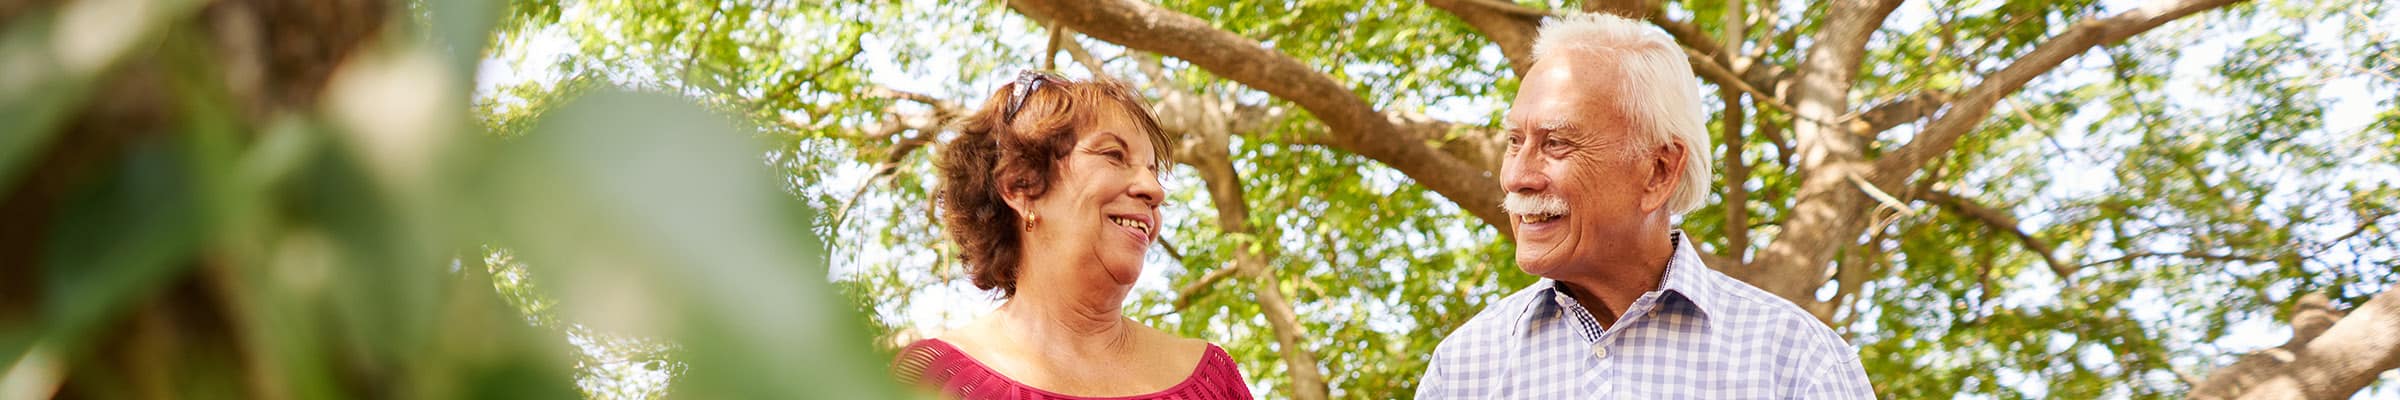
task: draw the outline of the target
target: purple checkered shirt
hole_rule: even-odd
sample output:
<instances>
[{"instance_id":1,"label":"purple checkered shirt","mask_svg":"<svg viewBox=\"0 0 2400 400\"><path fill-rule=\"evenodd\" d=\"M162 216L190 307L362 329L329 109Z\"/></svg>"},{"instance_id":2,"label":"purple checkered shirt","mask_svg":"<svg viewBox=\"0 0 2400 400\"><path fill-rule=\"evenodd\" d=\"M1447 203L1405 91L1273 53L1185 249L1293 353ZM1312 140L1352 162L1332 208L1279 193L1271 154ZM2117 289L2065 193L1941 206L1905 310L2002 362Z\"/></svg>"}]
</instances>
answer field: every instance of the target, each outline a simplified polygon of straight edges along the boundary
<instances>
[{"instance_id":1,"label":"purple checkered shirt","mask_svg":"<svg viewBox=\"0 0 2400 400\"><path fill-rule=\"evenodd\" d=\"M1673 232L1676 249L1659 290L1644 293L1607 330L1563 291L1568 288L1547 278L1492 304L1441 342L1418 388L1419 399L1870 399L1874 396L1854 348L1813 316L1785 300L1705 267L1679 231Z\"/></svg>"}]
</instances>

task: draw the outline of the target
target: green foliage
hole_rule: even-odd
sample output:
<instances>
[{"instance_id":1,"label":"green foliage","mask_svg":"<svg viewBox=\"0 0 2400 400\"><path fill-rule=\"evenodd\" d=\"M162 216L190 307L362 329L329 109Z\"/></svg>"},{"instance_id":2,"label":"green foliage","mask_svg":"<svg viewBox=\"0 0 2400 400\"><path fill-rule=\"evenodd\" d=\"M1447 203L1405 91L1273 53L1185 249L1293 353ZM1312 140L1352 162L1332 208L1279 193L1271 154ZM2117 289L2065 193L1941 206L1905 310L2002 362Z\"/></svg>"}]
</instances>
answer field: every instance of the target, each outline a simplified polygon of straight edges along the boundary
<instances>
[{"instance_id":1,"label":"green foliage","mask_svg":"<svg viewBox=\"0 0 2400 400\"><path fill-rule=\"evenodd\" d=\"M2072 285L2043 272L2045 261L2015 245L2013 238L1973 220L1947 214L1899 223L1878 241L1898 250L1872 268L1885 279L1869 297L1872 325L1857 326L1871 372L1888 395L1907 398L1974 392L2004 397L2179 397L2190 380L2260 344L2225 346L2222 341L2242 337L2240 324L2273 320L2300 293L2329 291L2353 305L2400 282L2400 261L2388 257L2388 240L2367 237L2391 229L2388 210L2359 205L2356 197L2391 191L2392 160L2382 151L2356 152L2344 149L2373 148L2376 126L2354 133L2330 125L2323 81L2344 75L2323 40L2301 40L2315 18L2376 18L2341 5L2266 4L2297 13L2216 15L2105 50L2106 64L2067 67L2052 73L2073 84L2036 85L2013 100L2016 115L2001 112L1934 168L1931 189L1971 193L1982 203L2013 210L2027 222L2019 227L2059 248L2058 256L2077 271ZM2213 36L2229 42L2223 60L2201 77L2177 68ZM2255 26L2256 34L2203 33L2199 26ZM2374 35L2348 31L2345 40ZM2387 89L2394 81L2369 83Z\"/></svg>"},{"instance_id":2,"label":"green foliage","mask_svg":"<svg viewBox=\"0 0 2400 400\"><path fill-rule=\"evenodd\" d=\"M883 377L887 356L856 345L870 337L825 277L827 252L809 225L816 213L776 190L777 176L757 159L771 148L719 113L675 96L595 89L600 83L573 83L507 115L484 115L483 131L467 117L468 84L476 43L483 43L499 9L439 0L407 5L391 34L354 49L340 65L310 66L336 71L318 103L257 114L233 105L258 103L223 80L227 63L200 40L217 31L196 23L192 1L155 4L117 26L145 44L80 65L43 66L61 96L37 97L8 85L0 115L40 117L8 122L0 171L67 180L68 194L48 216L40 264L7 276L39 276L34 321L0 321L0 365L6 365L13 395L65 384L67 392L106 399L171 395L204 398L576 398L644 398L663 394L658 387L620 387L642 368L687 369L673 392L696 398L895 398L902 394ZM149 98L111 98L71 92L110 85L158 89L160 125L77 127L123 140L70 148L48 146L67 113ZM93 174L21 169L45 156L99 154ZM505 26L530 27L560 18L559 3L538 3ZM20 30L12 23L0 43L51 43L50 30ZM12 61L34 53L48 48L0 47ZM29 26L64 27L44 13ZM569 360L577 360L586 375L571 381Z\"/></svg>"},{"instance_id":3,"label":"green foliage","mask_svg":"<svg viewBox=\"0 0 2400 400\"><path fill-rule=\"evenodd\" d=\"M2349 306L2400 281L2400 259L2393 259L2394 169L2400 165L2400 65L2385 3L2271 2L2198 16L2078 57L2014 95L1898 196L1915 200L1938 189L2021 218L2017 226L1996 227L1927 202L1911 201L1915 216L1885 211L1865 246L1845 248L1840 268L1867 277L1835 315L1885 397L2172 398L2188 388L2179 375L2201 375L2243 350L2298 292L2327 291ZM519 133L563 98L600 83L668 90L749 122L775 147L766 155L789 194L830 213L808 220L833 253L829 275L869 318L883 347L934 334L990 302L967 287L932 207L931 155L947 135L941 127L894 126L912 116L950 118L985 99L1008 73L1041 65L1050 31L999 4L910 1L827 4L731 1L665 4L637 2L518 3L501 25L492 54L516 65L557 69L558 79L507 83L477 104L494 130ZM1260 249L1292 300L1335 398L1407 398L1432 346L1481 306L1534 279L1513 268L1511 247L1497 232L1387 166L1306 140L1326 128L1286 102L1182 63L1071 36L1102 68L1087 72L1062 51L1055 62L1071 76L1104 75L1134 82L1155 100L1177 93L1290 112L1236 135L1228 146L1251 216L1248 235L1223 227L1197 170L1168 168L1165 243L1149 265L1163 278L1138 285L1127 313L1155 327L1223 344L1265 396L1285 396L1288 372L1260 308L1255 277L1234 276L1182 298L1179 290L1231 265L1237 251ZM1419 2L1206 0L1160 4L1267 45L1326 73L1381 110L1463 115L1464 124L1492 124L1517 81L1495 48L1462 21ZM1923 92L1957 94L2079 21L2124 11L2106 2L1991 1L1908 3L1871 39L1851 101L1861 109ZM1704 251L1750 259L1781 229L1799 182L1790 135L1793 117L1774 107L1739 100L1746 181L1719 183L1749 190L1747 204L1711 204L1681 222ZM1769 65L1796 66L1825 9L1819 2L1752 3L1703 0L1667 3L1668 14L1713 35L1724 31L1728 4L1752 6L1744 50ZM2336 117L2352 103L2328 83L2366 86L2363 125ZM2050 244L2072 280L2058 278L2046 259L2025 249L2011 229ZM544 36L574 44L556 60L523 59ZM1917 126L1903 125L1875 138L1879 150L1907 143ZM1727 206L1747 210L1749 225L1727 228ZM897 90L948 102L950 107L888 95ZM1747 247L1729 249L1735 231L1749 231ZM1532 8L1573 8L1575 2L1534 2ZM1730 132L1710 119L1719 146Z\"/></svg>"}]
</instances>

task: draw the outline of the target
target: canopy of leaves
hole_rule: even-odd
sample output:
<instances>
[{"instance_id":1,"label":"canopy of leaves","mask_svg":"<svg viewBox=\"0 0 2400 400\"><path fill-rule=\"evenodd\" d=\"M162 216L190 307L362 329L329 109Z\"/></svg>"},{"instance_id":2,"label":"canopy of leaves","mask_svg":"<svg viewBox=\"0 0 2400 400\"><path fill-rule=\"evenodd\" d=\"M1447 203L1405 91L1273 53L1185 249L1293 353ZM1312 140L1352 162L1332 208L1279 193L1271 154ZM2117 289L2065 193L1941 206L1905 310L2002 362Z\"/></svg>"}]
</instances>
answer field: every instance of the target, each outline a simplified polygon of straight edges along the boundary
<instances>
[{"instance_id":1,"label":"canopy of leaves","mask_svg":"<svg viewBox=\"0 0 2400 400\"><path fill-rule=\"evenodd\" d=\"M1990 118L1917 176L1859 245L1845 247L1834 271L1862 283L1846 289L1831 323L1857 345L1880 394L1890 397L2172 398L2237 353L2269 345L2279 311L2301 293L2327 292L2345 307L2400 283L2400 244L2391 239L2400 173L2400 45L2391 2L2268 1L2203 13L2074 58L2003 101ZM787 191L828 212L816 222L836 256L832 273L893 343L934 334L982 311L992 300L966 286L931 205L931 154L947 136L945 122L969 111L1015 70L1049 66L1073 76L1103 76L1132 82L1153 99L1208 98L1249 122L1225 144L1251 215L1246 235L1220 225L1202 173L1186 165L1169 170L1166 233L1127 312L1154 326L1223 344L1265 394L1284 397L1288 374L1249 276L1220 277L1241 250L1263 252L1297 314L1335 397L1406 398L1435 343L1485 304L1534 279L1513 267L1510 244L1501 233L1389 167L1322 142L1323 125L1282 99L1169 59L1046 27L996 3L929 1L838 2L723 0L687 2L522 2L513 5L488 61L523 77L487 81L477 104L485 123L510 131L558 97L600 83L676 91L756 124L781 147L763 158L783 172ZM1460 19L1421 2L1202 0L1161 2L1314 66L1382 111L1426 114L1467 127L1490 127L1513 93L1516 79L1501 51ZM2120 2L1995 0L1905 3L1873 37L1851 102L1872 105L1927 93L1956 94L2079 21L2125 10ZM1746 260L1778 233L1797 186L1789 112L1751 100L1711 98L1709 106L1738 110L1739 137L1715 123L1713 156L1738 143L1734 160L1750 169L1740 180L1714 183L1750 193L1741 205L1716 198L1681 222L1705 251ZM1690 0L1664 3L1665 15L1710 33L1730 32L1728 7L1744 7L1739 49L1763 64L1797 65L1825 10L1820 2ZM1877 148L1907 143L1917 128L1905 125L1876 134ZM1576 1L1533 1L1529 10L1572 10ZM1997 225L1969 209L1996 210L2015 221ZM1749 224L1728 228L1728 207L1745 210Z\"/></svg>"}]
</instances>

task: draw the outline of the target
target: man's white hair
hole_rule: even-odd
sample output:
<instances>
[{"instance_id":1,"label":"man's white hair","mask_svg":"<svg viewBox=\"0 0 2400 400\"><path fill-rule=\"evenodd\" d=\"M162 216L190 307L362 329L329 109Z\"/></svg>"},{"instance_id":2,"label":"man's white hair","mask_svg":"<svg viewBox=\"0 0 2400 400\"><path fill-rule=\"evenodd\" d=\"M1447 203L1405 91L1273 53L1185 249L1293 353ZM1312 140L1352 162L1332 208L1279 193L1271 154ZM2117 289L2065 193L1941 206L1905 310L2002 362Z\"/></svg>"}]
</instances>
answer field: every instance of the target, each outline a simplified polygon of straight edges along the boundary
<instances>
[{"instance_id":1,"label":"man's white hair","mask_svg":"<svg viewBox=\"0 0 2400 400\"><path fill-rule=\"evenodd\" d=\"M1593 60L1613 63L1620 75L1609 79L1622 79L1626 93L1614 102L1624 108L1635 129L1642 133L1634 143L1641 145L1639 154L1672 141L1682 141L1686 160L1681 181L1665 205L1672 215L1680 215L1699 208L1712 182L1711 160L1705 153L1711 147L1699 95L1700 86L1681 48L1664 33L1632 20L1606 14L1572 13L1544 23L1540 28L1531 53L1537 61L1562 52L1575 52L1597 56Z\"/></svg>"}]
</instances>

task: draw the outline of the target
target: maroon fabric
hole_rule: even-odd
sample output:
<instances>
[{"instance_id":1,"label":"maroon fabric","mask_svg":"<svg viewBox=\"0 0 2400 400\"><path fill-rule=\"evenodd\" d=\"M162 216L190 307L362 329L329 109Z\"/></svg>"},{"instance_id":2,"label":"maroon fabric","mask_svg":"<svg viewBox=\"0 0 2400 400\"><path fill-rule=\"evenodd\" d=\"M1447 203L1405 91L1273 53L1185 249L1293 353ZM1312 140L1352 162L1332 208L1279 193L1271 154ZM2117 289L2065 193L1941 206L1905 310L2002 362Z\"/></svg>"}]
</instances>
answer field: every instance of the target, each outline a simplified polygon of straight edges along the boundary
<instances>
[{"instance_id":1,"label":"maroon fabric","mask_svg":"<svg viewBox=\"0 0 2400 400\"><path fill-rule=\"evenodd\" d=\"M895 372L903 381L939 388L947 396L967 400L1191 400L1252 399L1242 375L1229 355L1216 345L1210 344L1193 373L1177 385L1155 393L1123 397L1083 397L1058 394L1023 384L992 370L950 344L937 338L916 341L901 351L899 359L895 361Z\"/></svg>"}]
</instances>

